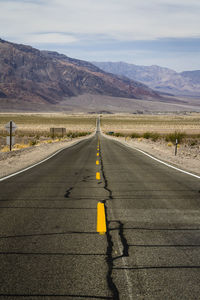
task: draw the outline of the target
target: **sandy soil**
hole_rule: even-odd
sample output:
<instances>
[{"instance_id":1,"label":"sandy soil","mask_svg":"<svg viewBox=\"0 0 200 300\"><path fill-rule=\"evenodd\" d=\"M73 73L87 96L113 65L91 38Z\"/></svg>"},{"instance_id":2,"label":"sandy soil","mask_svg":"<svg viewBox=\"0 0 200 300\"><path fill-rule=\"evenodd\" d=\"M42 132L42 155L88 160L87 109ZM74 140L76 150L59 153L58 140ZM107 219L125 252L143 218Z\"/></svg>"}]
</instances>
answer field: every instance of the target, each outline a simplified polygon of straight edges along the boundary
<instances>
[{"instance_id":1,"label":"sandy soil","mask_svg":"<svg viewBox=\"0 0 200 300\"><path fill-rule=\"evenodd\" d=\"M36 163L46 158L54 153L58 150L60 149L69 147L75 144L81 140L90 138L94 133L90 135L91 136L76 138L76 139L59 142L54 143L50 144L42 144L38 146L35 146L23 149L10 152L0 153L0 178L4 177L8 175L23 169Z\"/></svg>"},{"instance_id":2,"label":"sandy soil","mask_svg":"<svg viewBox=\"0 0 200 300\"><path fill-rule=\"evenodd\" d=\"M171 164L174 166L179 167L180 169L188 171L198 175L200 175L200 146L196 146L190 147L184 144L179 146L181 147L177 150L177 155L175 156L175 146L168 147L166 142L162 141L154 142L146 139L140 140L142 139L130 139L125 142L125 138L117 137L109 137L109 138L118 140L124 144L128 145L134 148L134 147L144 151L150 154L155 157Z\"/></svg>"}]
</instances>

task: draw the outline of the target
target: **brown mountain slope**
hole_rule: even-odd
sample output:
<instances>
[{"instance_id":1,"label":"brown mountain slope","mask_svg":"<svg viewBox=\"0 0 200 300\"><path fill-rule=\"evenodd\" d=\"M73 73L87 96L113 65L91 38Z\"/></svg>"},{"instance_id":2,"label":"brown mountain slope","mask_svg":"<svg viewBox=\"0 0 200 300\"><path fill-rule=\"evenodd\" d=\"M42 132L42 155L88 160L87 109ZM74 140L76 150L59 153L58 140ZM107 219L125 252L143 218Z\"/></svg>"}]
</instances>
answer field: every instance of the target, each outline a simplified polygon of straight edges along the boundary
<instances>
[{"instance_id":1,"label":"brown mountain slope","mask_svg":"<svg viewBox=\"0 0 200 300\"><path fill-rule=\"evenodd\" d=\"M31 103L50 104L57 104L65 98L85 94L93 94L140 99L161 99L160 95L145 85L127 78L107 73L101 70L97 67L87 62L73 59L55 52L44 51L40 51L29 46L21 45L8 42L0 39L0 98L14 99L19 102L20 100L27 101Z\"/></svg>"}]
</instances>

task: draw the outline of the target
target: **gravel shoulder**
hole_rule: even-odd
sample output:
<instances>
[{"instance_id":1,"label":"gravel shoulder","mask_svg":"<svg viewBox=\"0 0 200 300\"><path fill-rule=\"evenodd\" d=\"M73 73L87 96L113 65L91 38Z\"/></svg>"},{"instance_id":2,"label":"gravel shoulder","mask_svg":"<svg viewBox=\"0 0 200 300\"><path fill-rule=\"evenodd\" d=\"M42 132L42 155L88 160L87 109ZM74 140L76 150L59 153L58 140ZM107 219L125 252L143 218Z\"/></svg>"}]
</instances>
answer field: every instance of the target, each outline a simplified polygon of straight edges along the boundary
<instances>
[{"instance_id":1,"label":"gravel shoulder","mask_svg":"<svg viewBox=\"0 0 200 300\"><path fill-rule=\"evenodd\" d=\"M125 145L128 145L133 148L137 148L161 160L179 168L186 171L191 172L197 175L200 175L200 146L189 147L188 145L182 144L178 150L175 157L175 150L174 146L168 147L166 142L162 141L152 142L154 141L143 139L144 140L130 139L125 141L125 138L119 137L112 137L104 134L105 137L119 141Z\"/></svg>"},{"instance_id":2,"label":"gravel shoulder","mask_svg":"<svg viewBox=\"0 0 200 300\"><path fill-rule=\"evenodd\" d=\"M50 144L40 144L39 146L35 146L10 152L0 153L0 178L2 178L6 176L21 170L41 161L46 158L53 154L57 151L63 148L67 148L73 145L82 140L90 138L94 135L94 133L86 137L82 137L73 139L72 141L70 140L52 143Z\"/></svg>"}]
</instances>

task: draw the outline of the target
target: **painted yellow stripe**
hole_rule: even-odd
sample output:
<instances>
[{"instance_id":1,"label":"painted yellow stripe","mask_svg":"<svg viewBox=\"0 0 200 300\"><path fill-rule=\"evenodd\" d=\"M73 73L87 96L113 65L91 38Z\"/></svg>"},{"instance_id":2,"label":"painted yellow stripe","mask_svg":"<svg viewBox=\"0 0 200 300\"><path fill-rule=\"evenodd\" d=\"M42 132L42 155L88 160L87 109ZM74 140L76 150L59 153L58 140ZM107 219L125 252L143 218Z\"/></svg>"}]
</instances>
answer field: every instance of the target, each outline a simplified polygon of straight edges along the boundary
<instances>
[{"instance_id":1,"label":"painted yellow stripe","mask_svg":"<svg viewBox=\"0 0 200 300\"><path fill-rule=\"evenodd\" d=\"M96 160L96 165L99 165L99 160Z\"/></svg>"},{"instance_id":2,"label":"painted yellow stripe","mask_svg":"<svg viewBox=\"0 0 200 300\"><path fill-rule=\"evenodd\" d=\"M100 180L100 172L96 172L96 179L99 180Z\"/></svg>"},{"instance_id":3,"label":"painted yellow stripe","mask_svg":"<svg viewBox=\"0 0 200 300\"><path fill-rule=\"evenodd\" d=\"M97 156L99 156L99 153L97 151Z\"/></svg>"},{"instance_id":4,"label":"painted yellow stripe","mask_svg":"<svg viewBox=\"0 0 200 300\"><path fill-rule=\"evenodd\" d=\"M99 202L97 205L97 232L102 235L105 234L106 230L106 225L105 210L104 203Z\"/></svg>"}]
</instances>

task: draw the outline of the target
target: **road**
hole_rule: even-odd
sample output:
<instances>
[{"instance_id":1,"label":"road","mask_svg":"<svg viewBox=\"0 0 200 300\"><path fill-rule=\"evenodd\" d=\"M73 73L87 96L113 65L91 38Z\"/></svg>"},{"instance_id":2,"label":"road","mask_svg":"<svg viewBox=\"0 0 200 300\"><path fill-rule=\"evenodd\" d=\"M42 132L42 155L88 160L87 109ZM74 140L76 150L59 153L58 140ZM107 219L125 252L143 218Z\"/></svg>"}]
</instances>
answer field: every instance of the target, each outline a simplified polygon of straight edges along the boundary
<instances>
[{"instance_id":1,"label":"road","mask_svg":"<svg viewBox=\"0 0 200 300\"><path fill-rule=\"evenodd\" d=\"M0 299L123 299L127 300L132 299L200 299L200 180L163 165L142 154L115 141L107 139L98 132L95 136L64 150L47 161L25 172L0 182ZM97 205L99 201L105 203L107 234L101 235L96 232L96 223ZM100 180L96 180L96 172L100 172ZM98 139L100 144L99 157L97 149ZM97 160L101 161L99 165L95 165Z\"/></svg>"}]
</instances>

